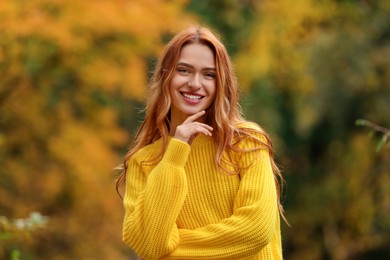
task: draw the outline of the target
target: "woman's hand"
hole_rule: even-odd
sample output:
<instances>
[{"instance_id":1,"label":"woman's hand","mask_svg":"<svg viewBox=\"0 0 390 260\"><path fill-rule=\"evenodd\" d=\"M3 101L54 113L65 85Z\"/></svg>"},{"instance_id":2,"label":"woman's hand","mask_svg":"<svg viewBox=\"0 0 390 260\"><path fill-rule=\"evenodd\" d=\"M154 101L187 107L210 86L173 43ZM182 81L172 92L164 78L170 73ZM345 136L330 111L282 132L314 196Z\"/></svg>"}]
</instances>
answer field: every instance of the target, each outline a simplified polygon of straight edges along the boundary
<instances>
[{"instance_id":1,"label":"woman's hand","mask_svg":"<svg viewBox=\"0 0 390 260\"><path fill-rule=\"evenodd\" d=\"M177 126L174 136L174 138L176 138L183 141L189 143L187 144L191 144L194 138L200 133L204 134L205 135L212 136L212 132L213 128L210 126L206 124L198 122L195 121L206 113L205 112L204 110L201 111L193 115L188 117L181 125Z\"/></svg>"}]
</instances>

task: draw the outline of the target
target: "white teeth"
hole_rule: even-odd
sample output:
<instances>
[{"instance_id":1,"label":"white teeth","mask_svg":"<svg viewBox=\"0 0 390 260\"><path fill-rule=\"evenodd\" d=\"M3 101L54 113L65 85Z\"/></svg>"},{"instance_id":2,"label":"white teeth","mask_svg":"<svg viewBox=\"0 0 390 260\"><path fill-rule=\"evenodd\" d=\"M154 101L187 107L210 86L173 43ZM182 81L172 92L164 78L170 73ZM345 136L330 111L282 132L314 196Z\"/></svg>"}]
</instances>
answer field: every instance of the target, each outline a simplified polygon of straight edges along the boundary
<instances>
[{"instance_id":1,"label":"white teeth","mask_svg":"<svg viewBox=\"0 0 390 260\"><path fill-rule=\"evenodd\" d=\"M187 93L182 93L183 96L189 99L195 100L199 100L203 97L200 96L187 94L185 94Z\"/></svg>"}]
</instances>

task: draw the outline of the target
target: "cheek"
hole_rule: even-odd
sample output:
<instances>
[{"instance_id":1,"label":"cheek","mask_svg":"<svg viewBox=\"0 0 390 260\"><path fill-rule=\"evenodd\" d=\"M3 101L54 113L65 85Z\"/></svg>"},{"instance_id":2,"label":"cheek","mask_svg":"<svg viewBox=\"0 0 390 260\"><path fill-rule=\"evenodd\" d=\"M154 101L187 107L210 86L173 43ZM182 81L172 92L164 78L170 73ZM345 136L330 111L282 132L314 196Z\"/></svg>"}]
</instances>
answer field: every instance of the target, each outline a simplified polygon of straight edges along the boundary
<instances>
[{"instance_id":1,"label":"cheek","mask_svg":"<svg viewBox=\"0 0 390 260\"><path fill-rule=\"evenodd\" d=\"M178 79L177 77L173 77L170 82L169 87L170 94L172 95L177 88L178 88L179 82L178 84Z\"/></svg>"},{"instance_id":2,"label":"cheek","mask_svg":"<svg viewBox=\"0 0 390 260\"><path fill-rule=\"evenodd\" d=\"M217 84L213 83L208 87L208 93L210 96L212 100L214 100L216 96L217 88L216 90L216 85Z\"/></svg>"},{"instance_id":3,"label":"cheek","mask_svg":"<svg viewBox=\"0 0 390 260\"><path fill-rule=\"evenodd\" d=\"M170 88L177 88L184 84L186 80L186 78L179 75L174 75L171 80L170 86L172 87Z\"/></svg>"}]
</instances>

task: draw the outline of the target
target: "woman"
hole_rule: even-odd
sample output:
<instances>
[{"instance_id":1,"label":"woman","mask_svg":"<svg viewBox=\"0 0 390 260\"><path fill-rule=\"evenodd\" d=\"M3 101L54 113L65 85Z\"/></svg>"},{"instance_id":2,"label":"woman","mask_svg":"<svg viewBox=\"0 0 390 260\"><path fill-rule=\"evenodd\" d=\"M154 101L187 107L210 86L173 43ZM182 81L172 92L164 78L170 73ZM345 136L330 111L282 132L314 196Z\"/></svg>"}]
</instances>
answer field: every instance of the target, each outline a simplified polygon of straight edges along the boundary
<instances>
[{"instance_id":1,"label":"woman","mask_svg":"<svg viewBox=\"0 0 390 260\"><path fill-rule=\"evenodd\" d=\"M147 102L145 118L124 161L124 172L118 180L117 189L121 182L126 182L126 192L124 198L125 216L123 226L123 238L125 243L144 259L282 259L280 227L279 215L284 216L280 202L279 181L281 175L272 158L272 146L268 135L256 124L245 121L240 112L236 80L228 54L223 44L208 28L192 27L176 35L167 45L157 66L151 84L151 93Z\"/></svg>"}]
</instances>

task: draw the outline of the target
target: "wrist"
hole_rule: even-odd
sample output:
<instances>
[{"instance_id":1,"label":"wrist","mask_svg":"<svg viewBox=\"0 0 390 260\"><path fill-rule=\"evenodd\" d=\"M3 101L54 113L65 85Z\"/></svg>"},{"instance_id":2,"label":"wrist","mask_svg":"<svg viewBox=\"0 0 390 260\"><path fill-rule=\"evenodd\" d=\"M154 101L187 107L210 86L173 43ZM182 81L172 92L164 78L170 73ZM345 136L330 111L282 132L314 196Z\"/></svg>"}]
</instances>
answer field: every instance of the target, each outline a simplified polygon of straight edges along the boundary
<instances>
[{"instance_id":1,"label":"wrist","mask_svg":"<svg viewBox=\"0 0 390 260\"><path fill-rule=\"evenodd\" d=\"M187 161L191 149L190 145L186 142L175 137L170 139L167 149L164 154L162 161L163 161L169 164L174 165L178 167L184 167Z\"/></svg>"}]
</instances>

